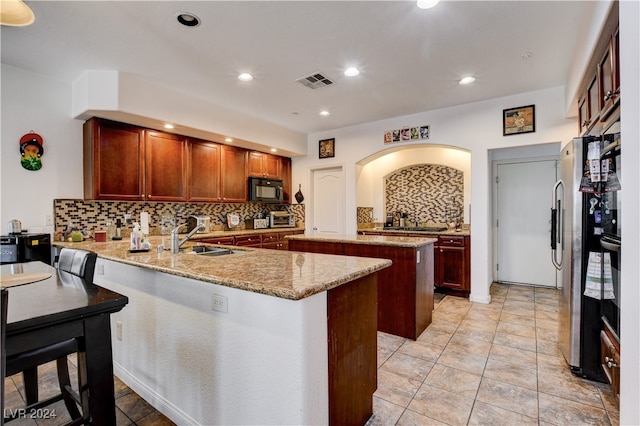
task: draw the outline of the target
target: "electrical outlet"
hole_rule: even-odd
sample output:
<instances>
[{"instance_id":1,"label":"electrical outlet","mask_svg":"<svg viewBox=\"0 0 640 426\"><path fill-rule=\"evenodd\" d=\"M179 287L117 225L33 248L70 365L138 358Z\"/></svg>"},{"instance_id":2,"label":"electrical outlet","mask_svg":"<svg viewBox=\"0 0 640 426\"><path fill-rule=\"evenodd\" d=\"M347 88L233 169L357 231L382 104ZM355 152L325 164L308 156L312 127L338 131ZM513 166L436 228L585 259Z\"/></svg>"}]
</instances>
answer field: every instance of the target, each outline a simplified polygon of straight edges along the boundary
<instances>
[{"instance_id":1,"label":"electrical outlet","mask_svg":"<svg viewBox=\"0 0 640 426\"><path fill-rule=\"evenodd\" d=\"M116 321L116 335L118 340L122 340L122 322L120 321Z\"/></svg>"},{"instance_id":2,"label":"electrical outlet","mask_svg":"<svg viewBox=\"0 0 640 426\"><path fill-rule=\"evenodd\" d=\"M228 313L228 305L227 298L226 296L214 294L213 296L212 294L212 310L219 312L226 313Z\"/></svg>"},{"instance_id":3,"label":"electrical outlet","mask_svg":"<svg viewBox=\"0 0 640 426\"><path fill-rule=\"evenodd\" d=\"M130 224L132 221L132 217L131 213L128 212L124 214L124 219L125 223Z\"/></svg>"},{"instance_id":4,"label":"electrical outlet","mask_svg":"<svg viewBox=\"0 0 640 426\"><path fill-rule=\"evenodd\" d=\"M48 226L54 226L53 216L51 215L46 215L45 218L45 225Z\"/></svg>"}]
</instances>

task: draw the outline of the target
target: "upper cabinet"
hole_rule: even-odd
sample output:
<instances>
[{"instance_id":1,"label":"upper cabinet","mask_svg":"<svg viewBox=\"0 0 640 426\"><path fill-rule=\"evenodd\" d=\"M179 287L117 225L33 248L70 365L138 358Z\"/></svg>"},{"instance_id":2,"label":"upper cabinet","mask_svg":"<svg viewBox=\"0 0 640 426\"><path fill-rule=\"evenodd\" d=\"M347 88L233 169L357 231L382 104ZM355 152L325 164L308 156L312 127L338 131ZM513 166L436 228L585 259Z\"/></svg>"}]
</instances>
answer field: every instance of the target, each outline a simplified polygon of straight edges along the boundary
<instances>
[{"instance_id":1,"label":"upper cabinet","mask_svg":"<svg viewBox=\"0 0 640 426\"><path fill-rule=\"evenodd\" d=\"M175 202L187 200L187 137L154 131L146 131L145 140L145 177L146 200L153 201L170 201Z\"/></svg>"},{"instance_id":2,"label":"upper cabinet","mask_svg":"<svg viewBox=\"0 0 640 426\"><path fill-rule=\"evenodd\" d=\"M222 202L221 187L221 145L212 142L198 141L192 141L189 145L188 162L188 171L189 201L196 202Z\"/></svg>"},{"instance_id":3,"label":"upper cabinet","mask_svg":"<svg viewBox=\"0 0 640 426\"><path fill-rule=\"evenodd\" d=\"M140 201L145 200L144 183L145 162L144 157L144 130L134 126L93 118L84 123L84 199Z\"/></svg>"},{"instance_id":4,"label":"upper cabinet","mask_svg":"<svg viewBox=\"0 0 640 426\"><path fill-rule=\"evenodd\" d=\"M221 192L222 202L242 202L247 201L248 184L247 175L247 151L243 149L231 146L221 145Z\"/></svg>"},{"instance_id":5,"label":"upper cabinet","mask_svg":"<svg viewBox=\"0 0 640 426\"><path fill-rule=\"evenodd\" d=\"M619 106L621 93L620 88L619 51L618 6L615 1L605 25L602 36L594 52L581 87L583 88L578 100L579 128L579 135L589 134L595 126L594 133L609 121L612 113Z\"/></svg>"},{"instance_id":6,"label":"upper cabinet","mask_svg":"<svg viewBox=\"0 0 640 426\"><path fill-rule=\"evenodd\" d=\"M248 176L256 176L282 179L284 186L284 203L291 202L291 159L245 149L158 131L97 118L92 118L84 123L84 197L88 200L162 201L171 202L216 202L231 203L248 202Z\"/></svg>"},{"instance_id":7,"label":"upper cabinet","mask_svg":"<svg viewBox=\"0 0 640 426\"><path fill-rule=\"evenodd\" d=\"M157 201L186 201L186 138L178 136L145 130L137 127L101 119L93 118L84 123L84 199L140 201L148 200Z\"/></svg>"},{"instance_id":8,"label":"upper cabinet","mask_svg":"<svg viewBox=\"0 0 640 426\"><path fill-rule=\"evenodd\" d=\"M281 157L257 151L250 151L248 154L248 172L249 176L264 177L266 178L281 179L282 173Z\"/></svg>"}]
</instances>

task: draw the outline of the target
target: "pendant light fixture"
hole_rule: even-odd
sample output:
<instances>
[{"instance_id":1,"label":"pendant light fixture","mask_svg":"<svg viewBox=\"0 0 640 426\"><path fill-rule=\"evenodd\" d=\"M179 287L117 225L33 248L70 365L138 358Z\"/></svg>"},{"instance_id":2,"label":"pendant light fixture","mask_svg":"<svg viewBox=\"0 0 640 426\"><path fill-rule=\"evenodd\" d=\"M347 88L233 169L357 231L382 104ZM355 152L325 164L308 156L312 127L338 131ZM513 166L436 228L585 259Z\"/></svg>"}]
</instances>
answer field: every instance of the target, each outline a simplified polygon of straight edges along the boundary
<instances>
[{"instance_id":1,"label":"pendant light fixture","mask_svg":"<svg viewBox=\"0 0 640 426\"><path fill-rule=\"evenodd\" d=\"M0 0L0 24L8 26L27 26L31 24L35 21L35 16L31 9L21 0Z\"/></svg>"}]
</instances>

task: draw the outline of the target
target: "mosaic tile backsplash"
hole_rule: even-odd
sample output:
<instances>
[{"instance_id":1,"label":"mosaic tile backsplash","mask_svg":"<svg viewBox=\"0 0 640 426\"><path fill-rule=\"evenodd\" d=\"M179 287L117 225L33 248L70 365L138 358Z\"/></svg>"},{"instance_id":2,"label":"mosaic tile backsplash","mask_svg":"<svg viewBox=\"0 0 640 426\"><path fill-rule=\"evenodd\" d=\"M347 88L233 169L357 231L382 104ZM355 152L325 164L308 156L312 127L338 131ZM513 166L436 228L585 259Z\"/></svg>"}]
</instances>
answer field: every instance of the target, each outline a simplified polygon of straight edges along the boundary
<instances>
[{"instance_id":1,"label":"mosaic tile backsplash","mask_svg":"<svg viewBox=\"0 0 640 426\"><path fill-rule=\"evenodd\" d=\"M133 228L133 224L124 225L124 213L130 213L133 221L139 221L141 212L149 212L149 231L151 235L161 235L161 220L164 215L174 215L176 224L185 223L189 215L206 215L211 217L212 230L226 230L226 214L238 214L240 218L240 225L238 229L244 229L244 220L254 218L260 213L266 214L273 210L284 210L294 213L298 224L303 224L305 219L305 205L274 205L259 203L221 204L209 203L172 203L150 202L88 201L73 199L54 199L55 223L55 233L63 232L71 225L77 228L91 231L108 228L109 223L114 223L118 217L123 222L122 232L125 237Z\"/></svg>"},{"instance_id":2,"label":"mosaic tile backsplash","mask_svg":"<svg viewBox=\"0 0 640 426\"><path fill-rule=\"evenodd\" d=\"M462 171L446 166L430 164L421 164L397 170L385 178L385 212L392 213L398 212L408 213L410 222L447 222L464 221L464 211L463 207L464 195L464 175Z\"/></svg>"},{"instance_id":3,"label":"mosaic tile backsplash","mask_svg":"<svg viewBox=\"0 0 640 426\"><path fill-rule=\"evenodd\" d=\"M360 224L370 223L373 222L373 211L374 211L373 207L357 207L357 223Z\"/></svg>"}]
</instances>

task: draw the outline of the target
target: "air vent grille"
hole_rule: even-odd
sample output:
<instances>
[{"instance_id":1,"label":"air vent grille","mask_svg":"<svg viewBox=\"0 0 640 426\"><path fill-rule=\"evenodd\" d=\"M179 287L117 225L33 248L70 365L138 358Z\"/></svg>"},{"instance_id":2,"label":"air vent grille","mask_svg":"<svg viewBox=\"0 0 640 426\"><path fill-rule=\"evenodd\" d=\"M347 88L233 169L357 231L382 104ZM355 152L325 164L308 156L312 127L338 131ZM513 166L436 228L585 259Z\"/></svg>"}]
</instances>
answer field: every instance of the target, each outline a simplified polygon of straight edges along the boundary
<instances>
[{"instance_id":1,"label":"air vent grille","mask_svg":"<svg viewBox=\"0 0 640 426\"><path fill-rule=\"evenodd\" d=\"M316 89L334 84L334 82L325 76L317 72L307 76L298 79L295 81L311 89Z\"/></svg>"}]
</instances>

